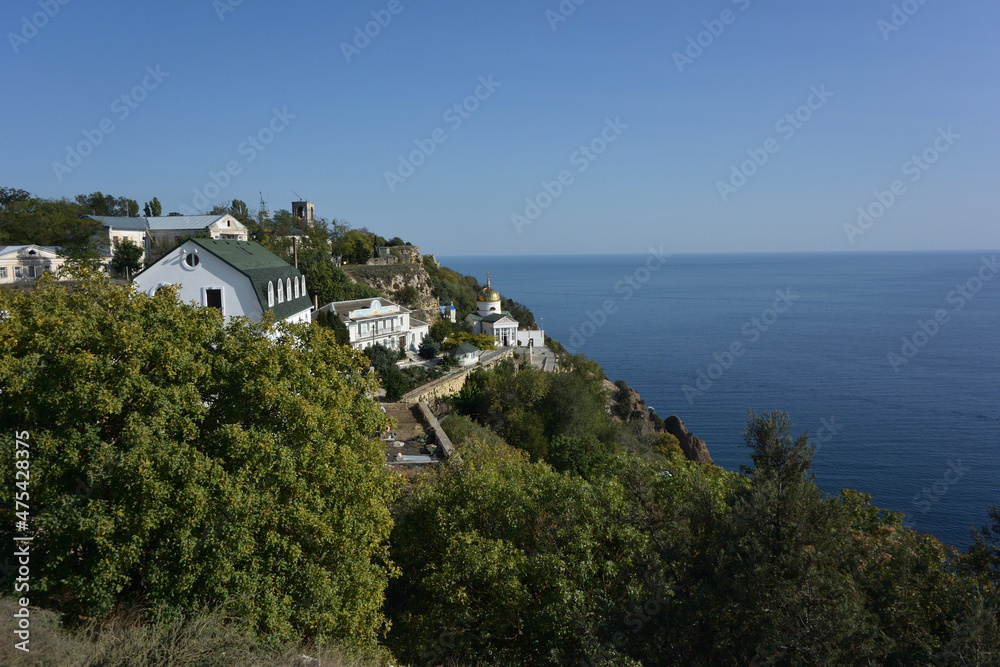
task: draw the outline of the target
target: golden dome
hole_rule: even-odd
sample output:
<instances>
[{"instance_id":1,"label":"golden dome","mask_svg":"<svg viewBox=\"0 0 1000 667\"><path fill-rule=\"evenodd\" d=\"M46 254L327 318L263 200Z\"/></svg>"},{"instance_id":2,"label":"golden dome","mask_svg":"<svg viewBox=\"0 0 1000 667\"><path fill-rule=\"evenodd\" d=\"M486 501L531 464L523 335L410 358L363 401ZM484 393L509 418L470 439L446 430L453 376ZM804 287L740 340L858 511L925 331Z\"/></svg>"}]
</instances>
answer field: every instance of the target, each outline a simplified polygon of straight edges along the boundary
<instances>
[{"instance_id":1,"label":"golden dome","mask_svg":"<svg viewBox=\"0 0 1000 667\"><path fill-rule=\"evenodd\" d=\"M489 274L488 273L486 286L480 291L477 297L477 302L499 302L501 298L498 292L491 287Z\"/></svg>"}]
</instances>

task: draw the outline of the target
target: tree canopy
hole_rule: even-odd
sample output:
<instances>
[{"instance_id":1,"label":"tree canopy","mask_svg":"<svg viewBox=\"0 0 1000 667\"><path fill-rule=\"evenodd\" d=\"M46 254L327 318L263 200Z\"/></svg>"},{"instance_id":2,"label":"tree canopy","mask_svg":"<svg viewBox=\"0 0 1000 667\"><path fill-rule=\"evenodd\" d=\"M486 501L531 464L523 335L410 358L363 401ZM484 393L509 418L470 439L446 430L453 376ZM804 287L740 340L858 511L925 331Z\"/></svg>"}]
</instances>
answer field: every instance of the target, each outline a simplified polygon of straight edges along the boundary
<instances>
[{"instance_id":1,"label":"tree canopy","mask_svg":"<svg viewBox=\"0 0 1000 667\"><path fill-rule=\"evenodd\" d=\"M111 268L128 279L143 266L144 250L129 239L124 239L119 243L119 247L115 250L111 262Z\"/></svg>"},{"instance_id":2,"label":"tree canopy","mask_svg":"<svg viewBox=\"0 0 1000 667\"><path fill-rule=\"evenodd\" d=\"M32 602L48 603L75 618L101 617L125 601L176 615L206 607L223 609L266 637L325 636L354 646L372 646L385 626L381 597L393 568L388 563L389 506L396 488L383 470L383 451L372 435L386 427L386 419L370 397L376 388L357 352L336 344L331 331L321 327L280 327L276 338L265 325L238 318L225 325L217 311L182 305L171 288L149 297L85 272L75 284L59 283L45 275L30 294L0 289L0 366L2 445L7 461L15 461L14 432L30 433L32 533L40 537L32 548ZM13 466L3 466L0 478L6 489L14 488ZM1 529L8 544L12 525L8 520Z\"/></svg>"}]
</instances>

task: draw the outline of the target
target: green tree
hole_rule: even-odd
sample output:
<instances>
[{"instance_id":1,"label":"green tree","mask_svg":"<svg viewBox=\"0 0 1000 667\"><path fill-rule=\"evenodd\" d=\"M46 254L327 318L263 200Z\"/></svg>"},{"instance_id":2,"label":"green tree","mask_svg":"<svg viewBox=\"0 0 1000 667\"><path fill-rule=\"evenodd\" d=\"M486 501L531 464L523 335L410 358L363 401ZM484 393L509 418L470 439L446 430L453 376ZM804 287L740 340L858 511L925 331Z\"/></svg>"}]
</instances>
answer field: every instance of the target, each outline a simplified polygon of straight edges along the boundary
<instances>
[{"instance_id":1,"label":"green tree","mask_svg":"<svg viewBox=\"0 0 1000 667\"><path fill-rule=\"evenodd\" d=\"M419 297L419 293L416 287L410 284L408 284L397 292L396 297L399 304L406 306L413 306Z\"/></svg>"},{"instance_id":2,"label":"green tree","mask_svg":"<svg viewBox=\"0 0 1000 667\"><path fill-rule=\"evenodd\" d=\"M629 521L624 489L615 482L590 483L578 477L564 476L491 438L471 434L458 446L461 456L409 488L401 502L392 541L394 559L403 571L390 592L389 608L394 620L389 643L401 659L416 664L484 664L529 665L628 664L615 644L615 632L624 635L626 614L647 600L636 582L645 577L649 542ZM452 433L452 418L444 426Z\"/></svg>"},{"instance_id":3,"label":"green tree","mask_svg":"<svg viewBox=\"0 0 1000 667\"><path fill-rule=\"evenodd\" d=\"M65 200L49 200L33 198L23 198L23 190L9 195L7 204L0 208L0 240L5 244L33 244L62 247L64 254L77 258L98 258L97 237L102 229L100 223L81 217L88 212L78 204Z\"/></svg>"},{"instance_id":4,"label":"green tree","mask_svg":"<svg viewBox=\"0 0 1000 667\"><path fill-rule=\"evenodd\" d=\"M368 346L363 352L364 355L379 374L385 375L389 368L396 368L396 363L400 357L400 353L398 349L392 349L384 345L377 344Z\"/></svg>"},{"instance_id":5,"label":"green tree","mask_svg":"<svg viewBox=\"0 0 1000 667\"><path fill-rule=\"evenodd\" d=\"M111 261L111 267L118 273L125 276L127 280L131 279L132 274L136 272L142 268L144 254L144 250L129 239L124 239L115 251Z\"/></svg>"},{"instance_id":6,"label":"green tree","mask_svg":"<svg viewBox=\"0 0 1000 667\"><path fill-rule=\"evenodd\" d=\"M446 319L441 318L432 324L429 330L429 336L439 343L443 342L445 340L453 333L454 329L453 323Z\"/></svg>"},{"instance_id":7,"label":"green tree","mask_svg":"<svg viewBox=\"0 0 1000 667\"><path fill-rule=\"evenodd\" d=\"M28 201L33 198L29 192L18 188L0 187L0 208L6 208L11 204Z\"/></svg>"},{"instance_id":8,"label":"green tree","mask_svg":"<svg viewBox=\"0 0 1000 667\"><path fill-rule=\"evenodd\" d=\"M744 435L754 466L746 470L748 484L734 490L732 509L717 538L695 572L695 578L704 580L692 602L692 631L687 639L688 658L693 662L715 664L851 664L859 655L872 651L876 645L871 624L852 576L842 565L850 559L851 534L849 517L840 504L825 497L808 475L814 450L806 434L792 440L788 416L778 411L757 416L751 411Z\"/></svg>"},{"instance_id":9,"label":"green tree","mask_svg":"<svg viewBox=\"0 0 1000 667\"><path fill-rule=\"evenodd\" d=\"M152 200L144 204L144 215L147 217L160 217L162 214L162 206L158 199L154 196Z\"/></svg>"},{"instance_id":10,"label":"green tree","mask_svg":"<svg viewBox=\"0 0 1000 667\"><path fill-rule=\"evenodd\" d=\"M76 617L102 617L124 602L177 615L206 607L219 608L273 642L301 636L324 637L358 647L374 645L385 624L380 607L390 572L386 540L392 523L388 508L396 486L383 470L383 447L371 435L385 428L387 420L370 397L375 383L363 376L360 355L336 343L326 328L280 325L278 338L268 335L268 325L237 318L226 325L216 310L182 305L171 288L151 297L84 273L72 287L44 276L33 293L0 291L0 375L5 397L0 404L0 446L7 461L15 461L14 432L25 432L30 443L32 534L45 536L32 545L32 600ZM14 488L14 466L5 466L0 475L4 488ZM1 538L10 543L11 522L3 522Z\"/></svg>"},{"instance_id":11,"label":"green tree","mask_svg":"<svg viewBox=\"0 0 1000 667\"><path fill-rule=\"evenodd\" d=\"M78 195L74 201L88 213L97 216L132 217L138 216L139 208L137 201L123 197L117 197L97 191L87 195Z\"/></svg>"},{"instance_id":12,"label":"green tree","mask_svg":"<svg viewBox=\"0 0 1000 667\"><path fill-rule=\"evenodd\" d=\"M350 230L344 234L342 238L334 244L333 253L342 257L343 260L351 264L364 264L368 259L372 257L373 249L373 243L370 236L359 230Z\"/></svg>"},{"instance_id":13,"label":"green tree","mask_svg":"<svg viewBox=\"0 0 1000 667\"><path fill-rule=\"evenodd\" d=\"M245 202L235 198L231 203L227 212L245 225L253 224L253 217L252 213Z\"/></svg>"},{"instance_id":14,"label":"green tree","mask_svg":"<svg viewBox=\"0 0 1000 667\"><path fill-rule=\"evenodd\" d=\"M974 543L970 549L968 559L975 572L981 576L983 581L992 586L996 593L1000 595L1000 508L994 505L990 508L989 515L991 522L977 531L973 531Z\"/></svg>"},{"instance_id":15,"label":"green tree","mask_svg":"<svg viewBox=\"0 0 1000 667\"><path fill-rule=\"evenodd\" d=\"M414 382L408 377L397 366L393 365L387 369L381 377L383 387L385 390L385 400L389 402L393 402L397 401L405 394L413 388Z\"/></svg>"},{"instance_id":16,"label":"green tree","mask_svg":"<svg viewBox=\"0 0 1000 667\"><path fill-rule=\"evenodd\" d=\"M602 471L608 463L612 454L611 448L607 444L603 443L593 434L581 434L575 435L561 434L554 437L549 445L546 459L557 470L590 478Z\"/></svg>"},{"instance_id":17,"label":"green tree","mask_svg":"<svg viewBox=\"0 0 1000 667\"><path fill-rule=\"evenodd\" d=\"M427 336L422 341L418 351L421 358L426 359L431 359L438 355L440 351L440 345L431 337Z\"/></svg>"},{"instance_id":18,"label":"green tree","mask_svg":"<svg viewBox=\"0 0 1000 667\"><path fill-rule=\"evenodd\" d=\"M317 324L333 330L337 343L343 345L350 345L350 339L349 331L338 315L332 309L320 312L316 320Z\"/></svg>"},{"instance_id":19,"label":"green tree","mask_svg":"<svg viewBox=\"0 0 1000 667\"><path fill-rule=\"evenodd\" d=\"M307 243L299 252L299 268L306 277L308 289L311 295L317 295L321 306L333 302L367 298L374 298L379 296L378 290L352 281L340 268L335 266L329 253L325 250L311 243Z\"/></svg>"}]
</instances>

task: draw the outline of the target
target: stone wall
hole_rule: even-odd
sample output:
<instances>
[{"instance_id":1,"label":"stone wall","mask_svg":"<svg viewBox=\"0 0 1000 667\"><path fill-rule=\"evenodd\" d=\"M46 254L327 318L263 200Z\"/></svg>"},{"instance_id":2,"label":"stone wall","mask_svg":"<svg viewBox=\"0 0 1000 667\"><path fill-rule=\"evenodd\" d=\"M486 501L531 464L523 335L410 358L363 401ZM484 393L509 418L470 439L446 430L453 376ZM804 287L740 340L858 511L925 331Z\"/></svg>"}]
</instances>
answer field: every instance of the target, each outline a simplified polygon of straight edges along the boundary
<instances>
[{"instance_id":1,"label":"stone wall","mask_svg":"<svg viewBox=\"0 0 1000 667\"><path fill-rule=\"evenodd\" d=\"M469 374L478 369L489 368L504 360L512 357L514 353L513 349L508 348L503 350L489 352L482 355L480 364L455 372L416 388L402 397L399 402L411 403L423 401L429 403L457 394L463 387Z\"/></svg>"},{"instance_id":2,"label":"stone wall","mask_svg":"<svg viewBox=\"0 0 1000 667\"><path fill-rule=\"evenodd\" d=\"M433 433L436 444L441 445L444 459L449 459L456 455L454 447L448 436L426 402L420 401L417 405L423 420L427 425L428 429Z\"/></svg>"}]
</instances>

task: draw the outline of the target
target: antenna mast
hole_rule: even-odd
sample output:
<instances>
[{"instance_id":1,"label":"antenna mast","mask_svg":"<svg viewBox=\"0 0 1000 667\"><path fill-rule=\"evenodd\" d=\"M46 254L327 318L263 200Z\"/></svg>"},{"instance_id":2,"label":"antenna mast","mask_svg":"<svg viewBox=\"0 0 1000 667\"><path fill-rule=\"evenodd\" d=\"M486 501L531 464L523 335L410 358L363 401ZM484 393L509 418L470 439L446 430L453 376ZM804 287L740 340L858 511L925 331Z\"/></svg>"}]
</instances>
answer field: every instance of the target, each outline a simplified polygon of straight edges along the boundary
<instances>
[{"instance_id":1,"label":"antenna mast","mask_svg":"<svg viewBox=\"0 0 1000 667\"><path fill-rule=\"evenodd\" d=\"M270 216L267 207L267 203L262 192L260 192L259 212L263 219L268 219Z\"/></svg>"}]
</instances>

